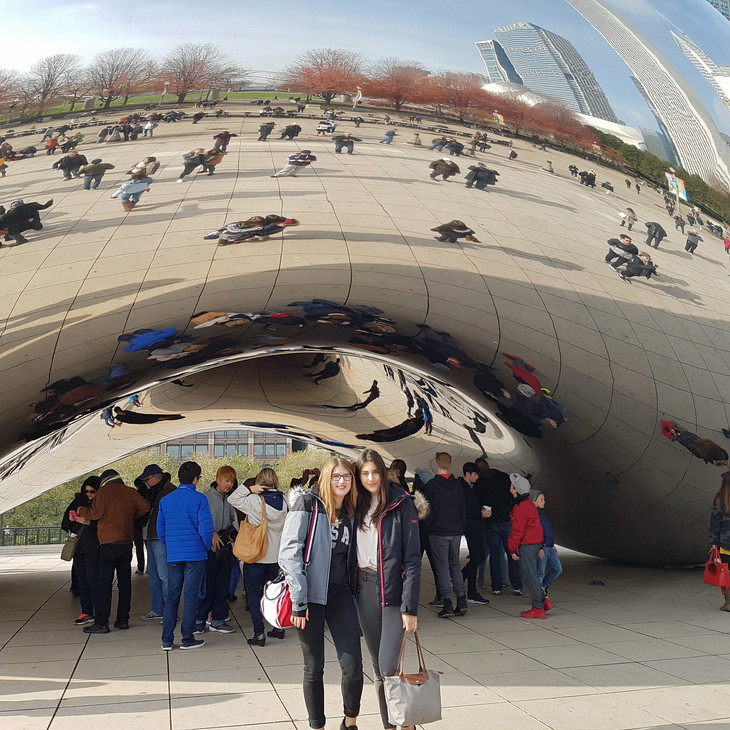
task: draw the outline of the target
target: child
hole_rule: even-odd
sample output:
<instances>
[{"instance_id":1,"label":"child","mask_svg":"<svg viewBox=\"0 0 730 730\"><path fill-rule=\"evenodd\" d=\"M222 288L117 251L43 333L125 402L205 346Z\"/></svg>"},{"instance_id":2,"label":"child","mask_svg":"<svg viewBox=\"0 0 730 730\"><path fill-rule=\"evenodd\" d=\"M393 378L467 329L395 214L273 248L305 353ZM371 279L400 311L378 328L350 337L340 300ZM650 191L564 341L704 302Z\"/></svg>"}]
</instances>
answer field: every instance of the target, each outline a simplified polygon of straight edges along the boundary
<instances>
[{"instance_id":1,"label":"child","mask_svg":"<svg viewBox=\"0 0 730 730\"><path fill-rule=\"evenodd\" d=\"M554 536L550 521L544 512L545 502L545 496L543 492L537 491L533 499L537 508L544 536L544 543L543 547L544 557L538 559L537 573L544 595L544 601L543 606L545 611L552 609L554 605L548 596L548 589L553 582L562 572L562 566L558 556L557 549L554 544ZM550 567L550 572L546 574L546 567Z\"/></svg>"}]
</instances>

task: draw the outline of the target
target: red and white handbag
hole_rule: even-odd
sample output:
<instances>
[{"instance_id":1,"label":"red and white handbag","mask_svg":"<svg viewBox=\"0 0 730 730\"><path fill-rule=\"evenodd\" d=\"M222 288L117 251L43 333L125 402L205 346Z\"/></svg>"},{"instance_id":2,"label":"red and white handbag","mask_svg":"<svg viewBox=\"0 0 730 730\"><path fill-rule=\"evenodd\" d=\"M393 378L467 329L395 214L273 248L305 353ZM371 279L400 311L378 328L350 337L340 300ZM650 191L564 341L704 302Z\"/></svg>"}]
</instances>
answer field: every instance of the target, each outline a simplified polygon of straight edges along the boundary
<instances>
[{"instance_id":1,"label":"red and white handbag","mask_svg":"<svg viewBox=\"0 0 730 730\"><path fill-rule=\"evenodd\" d=\"M265 584L261 601L261 611L265 620L276 628L282 629L291 627L292 604L289 586L283 573L280 572L277 578ZM308 566L310 562L315 531L318 508L318 501L315 497L313 501L313 511L304 552L304 559L302 573L306 576Z\"/></svg>"}]
</instances>

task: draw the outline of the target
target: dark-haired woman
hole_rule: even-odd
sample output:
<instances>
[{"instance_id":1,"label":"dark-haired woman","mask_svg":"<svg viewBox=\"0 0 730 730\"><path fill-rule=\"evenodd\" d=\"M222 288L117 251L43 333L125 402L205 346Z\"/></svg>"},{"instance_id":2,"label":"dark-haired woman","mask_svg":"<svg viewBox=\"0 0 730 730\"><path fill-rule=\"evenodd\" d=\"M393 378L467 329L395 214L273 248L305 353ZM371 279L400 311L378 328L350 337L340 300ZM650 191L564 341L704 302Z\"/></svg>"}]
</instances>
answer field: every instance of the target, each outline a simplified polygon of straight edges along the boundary
<instances>
[{"instance_id":1,"label":"dark-haired woman","mask_svg":"<svg viewBox=\"0 0 730 730\"><path fill-rule=\"evenodd\" d=\"M404 633L417 630L417 611L420 592L421 553L416 501L398 483L390 481L385 463L377 450L366 449L359 457L355 465L358 491L356 513L357 535L358 590L357 603L361 625L373 666L377 694L384 729L396 727L389 721L382 676L394 675Z\"/></svg>"},{"instance_id":2,"label":"dark-haired woman","mask_svg":"<svg viewBox=\"0 0 730 730\"><path fill-rule=\"evenodd\" d=\"M718 548L723 563L730 564L730 471L723 474L720 488L715 497L711 513L709 538L712 546ZM724 603L720 610L730 611L730 589L724 594Z\"/></svg>"},{"instance_id":3,"label":"dark-haired woman","mask_svg":"<svg viewBox=\"0 0 730 730\"><path fill-rule=\"evenodd\" d=\"M303 687L310 728L323 730L325 725L324 698L325 622L329 628L336 650L342 673L341 686L344 714L340 729L357 727L363 683L360 629L354 599L356 584L355 514L357 496L353 465L345 458L333 458L322 469L318 483L296 500L286 518L282 535L278 561L289 585L292 604L292 625L298 629L304 662ZM304 554L311 535L311 549L309 566L304 568Z\"/></svg>"},{"instance_id":4,"label":"dark-haired woman","mask_svg":"<svg viewBox=\"0 0 730 730\"><path fill-rule=\"evenodd\" d=\"M92 502L96 495L100 480L98 476L88 476L82 484L81 491L67 508L62 521L62 528L77 535L78 539L73 565L76 575L81 607L81 614L72 622L76 625L92 624L98 599L98 582L99 542L97 534L97 522L93 521L86 525L71 520L68 513L72 510L77 511L79 507L90 507Z\"/></svg>"}]
</instances>

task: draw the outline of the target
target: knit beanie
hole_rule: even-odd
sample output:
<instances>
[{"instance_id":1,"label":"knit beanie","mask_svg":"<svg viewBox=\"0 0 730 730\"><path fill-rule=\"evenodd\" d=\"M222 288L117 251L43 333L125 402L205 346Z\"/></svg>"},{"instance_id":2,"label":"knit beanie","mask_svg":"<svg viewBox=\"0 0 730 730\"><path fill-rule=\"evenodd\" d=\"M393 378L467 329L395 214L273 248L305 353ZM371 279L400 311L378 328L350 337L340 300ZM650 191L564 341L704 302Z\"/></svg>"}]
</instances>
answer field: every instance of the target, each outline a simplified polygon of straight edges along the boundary
<instances>
[{"instance_id":1,"label":"knit beanie","mask_svg":"<svg viewBox=\"0 0 730 730\"><path fill-rule=\"evenodd\" d=\"M524 477L516 473L510 474L510 479L511 483L515 488L519 496L520 495L528 495L531 489L529 481Z\"/></svg>"}]
</instances>

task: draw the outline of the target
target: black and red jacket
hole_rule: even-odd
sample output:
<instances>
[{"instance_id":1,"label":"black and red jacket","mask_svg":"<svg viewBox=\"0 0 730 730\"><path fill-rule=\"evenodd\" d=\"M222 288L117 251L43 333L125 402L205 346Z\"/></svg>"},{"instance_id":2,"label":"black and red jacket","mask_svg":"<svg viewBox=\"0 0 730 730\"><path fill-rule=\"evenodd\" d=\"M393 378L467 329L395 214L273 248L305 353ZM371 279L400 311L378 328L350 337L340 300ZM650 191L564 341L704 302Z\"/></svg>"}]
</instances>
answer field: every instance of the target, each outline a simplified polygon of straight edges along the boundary
<instances>
[{"instance_id":1,"label":"black and red jacket","mask_svg":"<svg viewBox=\"0 0 730 730\"><path fill-rule=\"evenodd\" d=\"M389 487L389 504L379 522L378 529L378 559L379 593L382 607L394 605L400 606L401 613L416 616L420 593L421 557L418 516L414 500L399 484L391 481Z\"/></svg>"}]
</instances>

